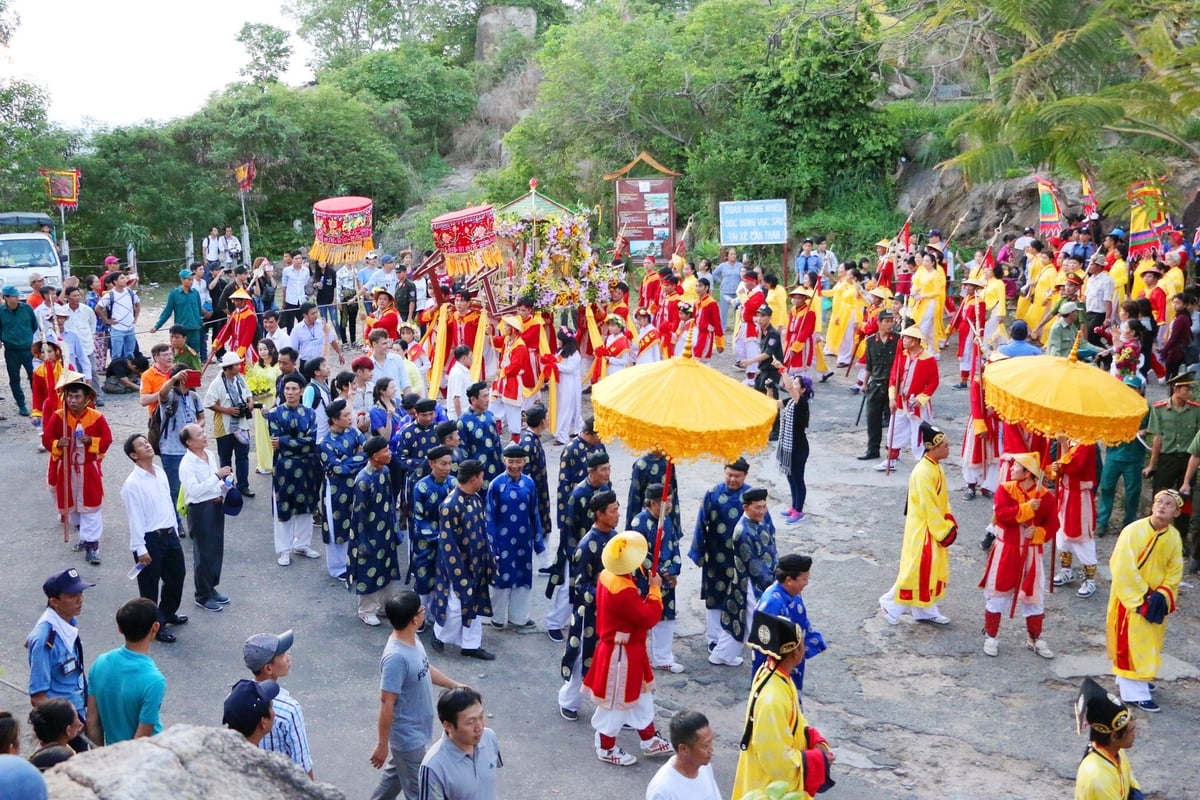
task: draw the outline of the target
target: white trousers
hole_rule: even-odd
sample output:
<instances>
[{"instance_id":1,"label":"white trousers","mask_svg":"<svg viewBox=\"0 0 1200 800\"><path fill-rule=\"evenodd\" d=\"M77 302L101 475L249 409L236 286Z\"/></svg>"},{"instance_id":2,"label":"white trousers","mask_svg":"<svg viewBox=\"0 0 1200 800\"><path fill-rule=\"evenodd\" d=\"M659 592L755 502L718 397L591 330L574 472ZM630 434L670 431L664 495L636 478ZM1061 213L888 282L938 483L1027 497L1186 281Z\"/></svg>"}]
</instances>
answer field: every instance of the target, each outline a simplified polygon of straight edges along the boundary
<instances>
[{"instance_id":1,"label":"white trousers","mask_svg":"<svg viewBox=\"0 0 1200 800\"><path fill-rule=\"evenodd\" d=\"M985 604L986 611L994 613L1007 613L1012 607L1012 593L1011 591L1003 595L998 595L987 599ZM1043 604L1018 603L1024 617L1037 616L1045 613Z\"/></svg>"},{"instance_id":2,"label":"white trousers","mask_svg":"<svg viewBox=\"0 0 1200 800\"><path fill-rule=\"evenodd\" d=\"M895 601L895 585L888 592L879 598L880 605L891 617L899 618L906 610L911 611L914 620L928 620L936 618L941 615L936 604L926 608L915 607Z\"/></svg>"},{"instance_id":3,"label":"white trousers","mask_svg":"<svg viewBox=\"0 0 1200 800\"><path fill-rule=\"evenodd\" d=\"M295 514L288 521L283 521L276 518L274 522L274 534L275 550L277 554L286 553L310 545L312 538L313 518L312 514Z\"/></svg>"},{"instance_id":4,"label":"white trousers","mask_svg":"<svg viewBox=\"0 0 1200 800\"><path fill-rule=\"evenodd\" d=\"M928 411L928 404L921 411L920 416L915 416L905 411L893 411L891 418L890 427L887 437L887 446L892 449L902 450L906 444L910 447L914 460L919 460L924 454L924 447L921 442L920 429L921 422L930 420L932 415Z\"/></svg>"},{"instance_id":5,"label":"white trousers","mask_svg":"<svg viewBox=\"0 0 1200 800\"><path fill-rule=\"evenodd\" d=\"M492 621L498 623L505 624L511 621L517 624L522 624L531 619L529 613L531 594L531 586L498 589L500 588L490 587L490 596L493 613Z\"/></svg>"},{"instance_id":6,"label":"white trousers","mask_svg":"<svg viewBox=\"0 0 1200 800\"><path fill-rule=\"evenodd\" d=\"M964 463L961 468L963 479L969 485L980 485L984 488L994 493L999 484L999 465L993 461L988 461L984 468Z\"/></svg>"},{"instance_id":7,"label":"white trousers","mask_svg":"<svg viewBox=\"0 0 1200 800\"><path fill-rule=\"evenodd\" d=\"M563 630L568 627L571 613L570 594L569 588L570 580L569 565L564 568L564 583L556 587L551 598L551 609L545 616L546 625L548 630Z\"/></svg>"},{"instance_id":8,"label":"white trousers","mask_svg":"<svg viewBox=\"0 0 1200 800\"><path fill-rule=\"evenodd\" d=\"M103 529L102 512L99 510L88 512L80 512L72 511L68 512L68 524L78 526L80 542L95 543L101 540Z\"/></svg>"},{"instance_id":9,"label":"white trousers","mask_svg":"<svg viewBox=\"0 0 1200 800\"><path fill-rule=\"evenodd\" d=\"M562 685L558 692L558 701L560 708L578 711L582 704L582 659L580 654L576 659L572 667L571 678Z\"/></svg>"},{"instance_id":10,"label":"white trousers","mask_svg":"<svg viewBox=\"0 0 1200 800\"><path fill-rule=\"evenodd\" d=\"M357 613L361 616L372 614L379 616L384 616L384 607L389 595L388 587L368 594L358 595Z\"/></svg>"},{"instance_id":11,"label":"white trousers","mask_svg":"<svg viewBox=\"0 0 1200 800\"><path fill-rule=\"evenodd\" d=\"M649 639L651 660L653 665L663 666L672 664L675 660L673 652L673 642L676 620L662 620L650 630Z\"/></svg>"},{"instance_id":12,"label":"white trousers","mask_svg":"<svg viewBox=\"0 0 1200 800\"><path fill-rule=\"evenodd\" d=\"M720 637L722 630L720 622L721 616L721 609L706 609L705 634L707 644L715 644Z\"/></svg>"},{"instance_id":13,"label":"white trousers","mask_svg":"<svg viewBox=\"0 0 1200 800\"><path fill-rule=\"evenodd\" d=\"M757 603L757 597L747 579L746 584L747 598L743 638L739 640L734 638L726 629L722 627L715 647L712 652L713 656L728 661L734 660L740 656L745 642L745 638L749 632L754 610Z\"/></svg>"},{"instance_id":14,"label":"white trousers","mask_svg":"<svg viewBox=\"0 0 1200 800\"><path fill-rule=\"evenodd\" d=\"M469 625L463 625L461 600L452 590L448 598L445 626L434 624L434 634L442 642L456 645L465 650L479 649L482 644L482 626L480 618L476 617Z\"/></svg>"},{"instance_id":15,"label":"white trousers","mask_svg":"<svg viewBox=\"0 0 1200 800\"><path fill-rule=\"evenodd\" d=\"M1056 535L1056 542L1059 553L1069 553L1084 566L1093 566L1097 564L1096 545L1094 538L1090 537L1067 538L1060 530ZM1052 570L1058 565L1051 565Z\"/></svg>"},{"instance_id":16,"label":"white trousers","mask_svg":"<svg viewBox=\"0 0 1200 800\"><path fill-rule=\"evenodd\" d=\"M1152 699L1149 686L1149 682L1135 680L1118 676L1116 676L1116 682L1122 701L1131 702L1147 701Z\"/></svg>"},{"instance_id":17,"label":"white trousers","mask_svg":"<svg viewBox=\"0 0 1200 800\"><path fill-rule=\"evenodd\" d=\"M522 408L520 404L514 404L502 399L498 398L491 401L490 409L495 417L502 422L510 436L519 436L522 426Z\"/></svg>"},{"instance_id":18,"label":"white trousers","mask_svg":"<svg viewBox=\"0 0 1200 800\"><path fill-rule=\"evenodd\" d=\"M598 735L594 745L599 748L599 735L615 737L621 732L623 726L627 724L635 730L641 731L653 724L655 710L652 692L643 691L632 707L622 710L597 707L592 716L592 726Z\"/></svg>"},{"instance_id":19,"label":"white trousers","mask_svg":"<svg viewBox=\"0 0 1200 800\"><path fill-rule=\"evenodd\" d=\"M337 578L347 571L348 567L348 542L344 542L340 544L331 542L325 545L326 560L328 573L330 577Z\"/></svg>"}]
</instances>

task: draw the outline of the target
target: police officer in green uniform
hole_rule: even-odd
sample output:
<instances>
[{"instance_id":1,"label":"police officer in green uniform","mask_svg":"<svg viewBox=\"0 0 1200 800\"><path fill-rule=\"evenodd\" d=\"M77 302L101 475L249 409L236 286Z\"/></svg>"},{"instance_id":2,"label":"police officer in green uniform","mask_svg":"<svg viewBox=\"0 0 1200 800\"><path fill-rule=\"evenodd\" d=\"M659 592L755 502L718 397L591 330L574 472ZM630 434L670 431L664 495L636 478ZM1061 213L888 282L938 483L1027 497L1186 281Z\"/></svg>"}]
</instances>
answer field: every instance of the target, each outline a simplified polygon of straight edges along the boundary
<instances>
[{"instance_id":1,"label":"police officer in green uniform","mask_svg":"<svg viewBox=\"0 0 1200 800\"><path fill-rule=\"evenodd\" d=\"M1189 448L1200 429L1200 404L1192 399L1195 374L1188 371L1170 379L1171 393L1169 399L1153 404L1150 412L1147 433L1153 437L1149 459L1142 476L1152 479L1152 493L1167 489L1190 492L1190 481L1185 487L1184 480L1188 472ZM1177 530L1187 532L1191 513L1190 507L1185 507L1174 523Z\"/></svg>"}]
</instances>

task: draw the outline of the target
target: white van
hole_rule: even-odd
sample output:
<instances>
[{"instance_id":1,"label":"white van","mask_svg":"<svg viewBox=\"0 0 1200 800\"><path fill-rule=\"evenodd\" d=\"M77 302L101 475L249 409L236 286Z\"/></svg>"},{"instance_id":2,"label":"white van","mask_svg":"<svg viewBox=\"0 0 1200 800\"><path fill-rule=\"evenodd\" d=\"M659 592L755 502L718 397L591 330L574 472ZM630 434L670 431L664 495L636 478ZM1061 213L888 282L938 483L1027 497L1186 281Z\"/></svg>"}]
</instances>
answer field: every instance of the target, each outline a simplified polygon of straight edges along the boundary
<instances>
[{"instance_id":1,"label":"white van","mask_svg":"<svg viewBox=\"0 0 1200 800\"><path fill-rule=\"evenodd\" d=\"M63 265L54 241L51 236L41 232L30 231L17 233L0 232L0 286L13 285L20 291L23 297L31 293L30 276L36 273L42 276L48 286L61 287L63 279ZM0 229L15 227L37 227L44 225L54 226L54 221L48 215L30 212L0 213Z\"/></svg>"}]
</instances>

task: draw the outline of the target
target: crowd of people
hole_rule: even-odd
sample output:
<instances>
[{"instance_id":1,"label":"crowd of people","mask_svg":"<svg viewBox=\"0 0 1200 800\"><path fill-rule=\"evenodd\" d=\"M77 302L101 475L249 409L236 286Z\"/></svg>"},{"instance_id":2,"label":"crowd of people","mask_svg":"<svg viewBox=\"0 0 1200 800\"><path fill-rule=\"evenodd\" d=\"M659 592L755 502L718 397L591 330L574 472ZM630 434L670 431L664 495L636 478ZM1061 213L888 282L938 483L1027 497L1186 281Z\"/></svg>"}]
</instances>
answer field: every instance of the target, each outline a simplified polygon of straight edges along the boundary
<instances>
[{"instance_id":1,"label":"crowd of people","mask_svg":"<svg viewBox=\"0 0 1200 800\"><path fill-rule=\"evenodd\" d=\"M407 276L412 256L379 254L333 271L290 253L280 276L282 314L263 293L270 264L230 268L228 250L182 271L153 330L174 322L139 374L134 328L141 302L115 263L94 302L71 285L41 313L5 288L0 331L5 350L37 355L30 386L64 534L92 567L102 562L105 457L114 437L102 410L104 392L135 385L149 424L122 444L131 467L121 491L139 596L116 614L127 646L85 668L77 623L88 582L73 568L46 581L47 609L28 639L34 712L55 698L71 701L73 751L157 732L163 678L148 655L150 642L176 642L187 568L181 539L190 538L194 606L217 614L232 600L220 590L225 520L254 498L249 469L270 475L274 559L283 568L296 557L318 560L354 596L353 611L365 625L393 628L382 659L379 739L370 763L385 770L374 798L458 796L429 787L465 780L454 746L474 757L481 798L502 764L496 735L484 727L480 694L430 665L422 638L437 655L452 644L464 657L493 661L484 632L536 628L529 606L536 574L548 575L545 632L562 650L558 712L572 722L589 703L597 759L620 767L637 762L616 740L624 727L637 731L643 757L672 756L647 791L647 798L716 797L708 722L697 710L679 713L665 736L655 725L654 674L684 672L673 645L684 537L676 479L664 486L666 453L646 452L633 466L627 496L615 492L607 450L584 412L583 390L622 369L685 353L707 362L732 339L737 372L780 405L772 438L790 492L781 518L791 526L804 521L809 401L834 368L855 369L868 431L865 459L890 474L907 448L914 459L896 584L879 599L882 619L950 624L937 606L950 585L947 550L958 538L945 471L949 437L932 424L941 350L958 333L959 389L971 392L970 419L962 441L963 501L988 498L994 505L983 588L983 652L998 656L1000 620L1021 605L1030 651L1053 659L1045 634L1045 543L1055 541L1062 561L1051 582L1088 598L1097 591L1096 539L1107 531L1118 479L1125 477L1124 524L1113 551L1107 643L1123 707L1160 711L1150 694L1182 574L1187 497L1200 456L1200 405L1191 400L1190 341L1195 293L1176 291L1168 313L1161 284L1187 259L1186 247L1128 269L1119 230L1097 252L1086 224L1049 243L1009 236L995 259L988 248L962 267L961 299L950 298L950 251L936 230L922 248L881 240L873 271L837 262L824 241L803 243L793 286L728 254L719 266L645 262L635 308L625 281L612 285L610 302L581 307L563 328L530 298L496 316L464 285L419 289ZM828 787L834 753L801 713L804 665L826 648L801 599L813 559L778 551L768 489L747 484L750 464L741 457L725 465L723 480L704 494L686 555L700 570L709 664L738 669L751 645L753 683L733 796L781 779L808 797ZM1150 371L1171 381L1171 398L1147 409L1148 458L1138 442L1105 449L1001 422L982 399L988 362L1043 353L1077 350L1140 391ZM248 639L244 659L254 678L235 684L225 704L225 724L313 773L300 706L279 684L291 667L292 632ZM561 447L555 497L550 492L546 439ZM131 363L115 382L97 383L105 358ZM220 324L213 327L198 285L217 292ZM1138 519L1142 476L1153 479L1150 516ZM435 709L446 737L434 744L432 684L446 689ZM26 410L14 358L8 363L14 396ZM355 356L357 313L364 312L364 352ZM320 293L326 276L339 294L331 307ZM203 388L203 368L214 360L219 373ZM1187 566L1197 568L1197 536ZM1081 335L1079 296L1088 325Z\"/></svg>"}]
</instances>

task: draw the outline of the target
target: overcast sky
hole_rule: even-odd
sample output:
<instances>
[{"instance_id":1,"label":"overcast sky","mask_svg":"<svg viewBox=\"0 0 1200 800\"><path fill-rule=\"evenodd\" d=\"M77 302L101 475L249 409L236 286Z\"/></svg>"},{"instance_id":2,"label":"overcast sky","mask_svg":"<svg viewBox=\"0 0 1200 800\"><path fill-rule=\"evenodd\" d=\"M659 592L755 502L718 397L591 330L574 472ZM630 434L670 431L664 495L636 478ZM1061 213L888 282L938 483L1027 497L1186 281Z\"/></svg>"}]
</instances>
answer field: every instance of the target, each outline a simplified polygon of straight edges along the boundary
<instances>
[{"instance_id":1,"label":"overcast sky","mask_svg":"<svg viewBox=\"0 0 1200 800\"><path fill-rule=\"evenodd\" d=\"M74 0L10 0L10 7L21 17L8 52L0 51L0 72L15 74L43 85L51 95L51 117L57 122L73 127L88 123L110 126L185 116L201 106L209 94L236 80L246 58L235 37L244 22L269 23L292 31L294 24L280 11L282 0ZM297 54L285 82L299 83L312 78ZM300 50L300 41L293 36L293 49Z\"/></svg>"}]
</instances>

